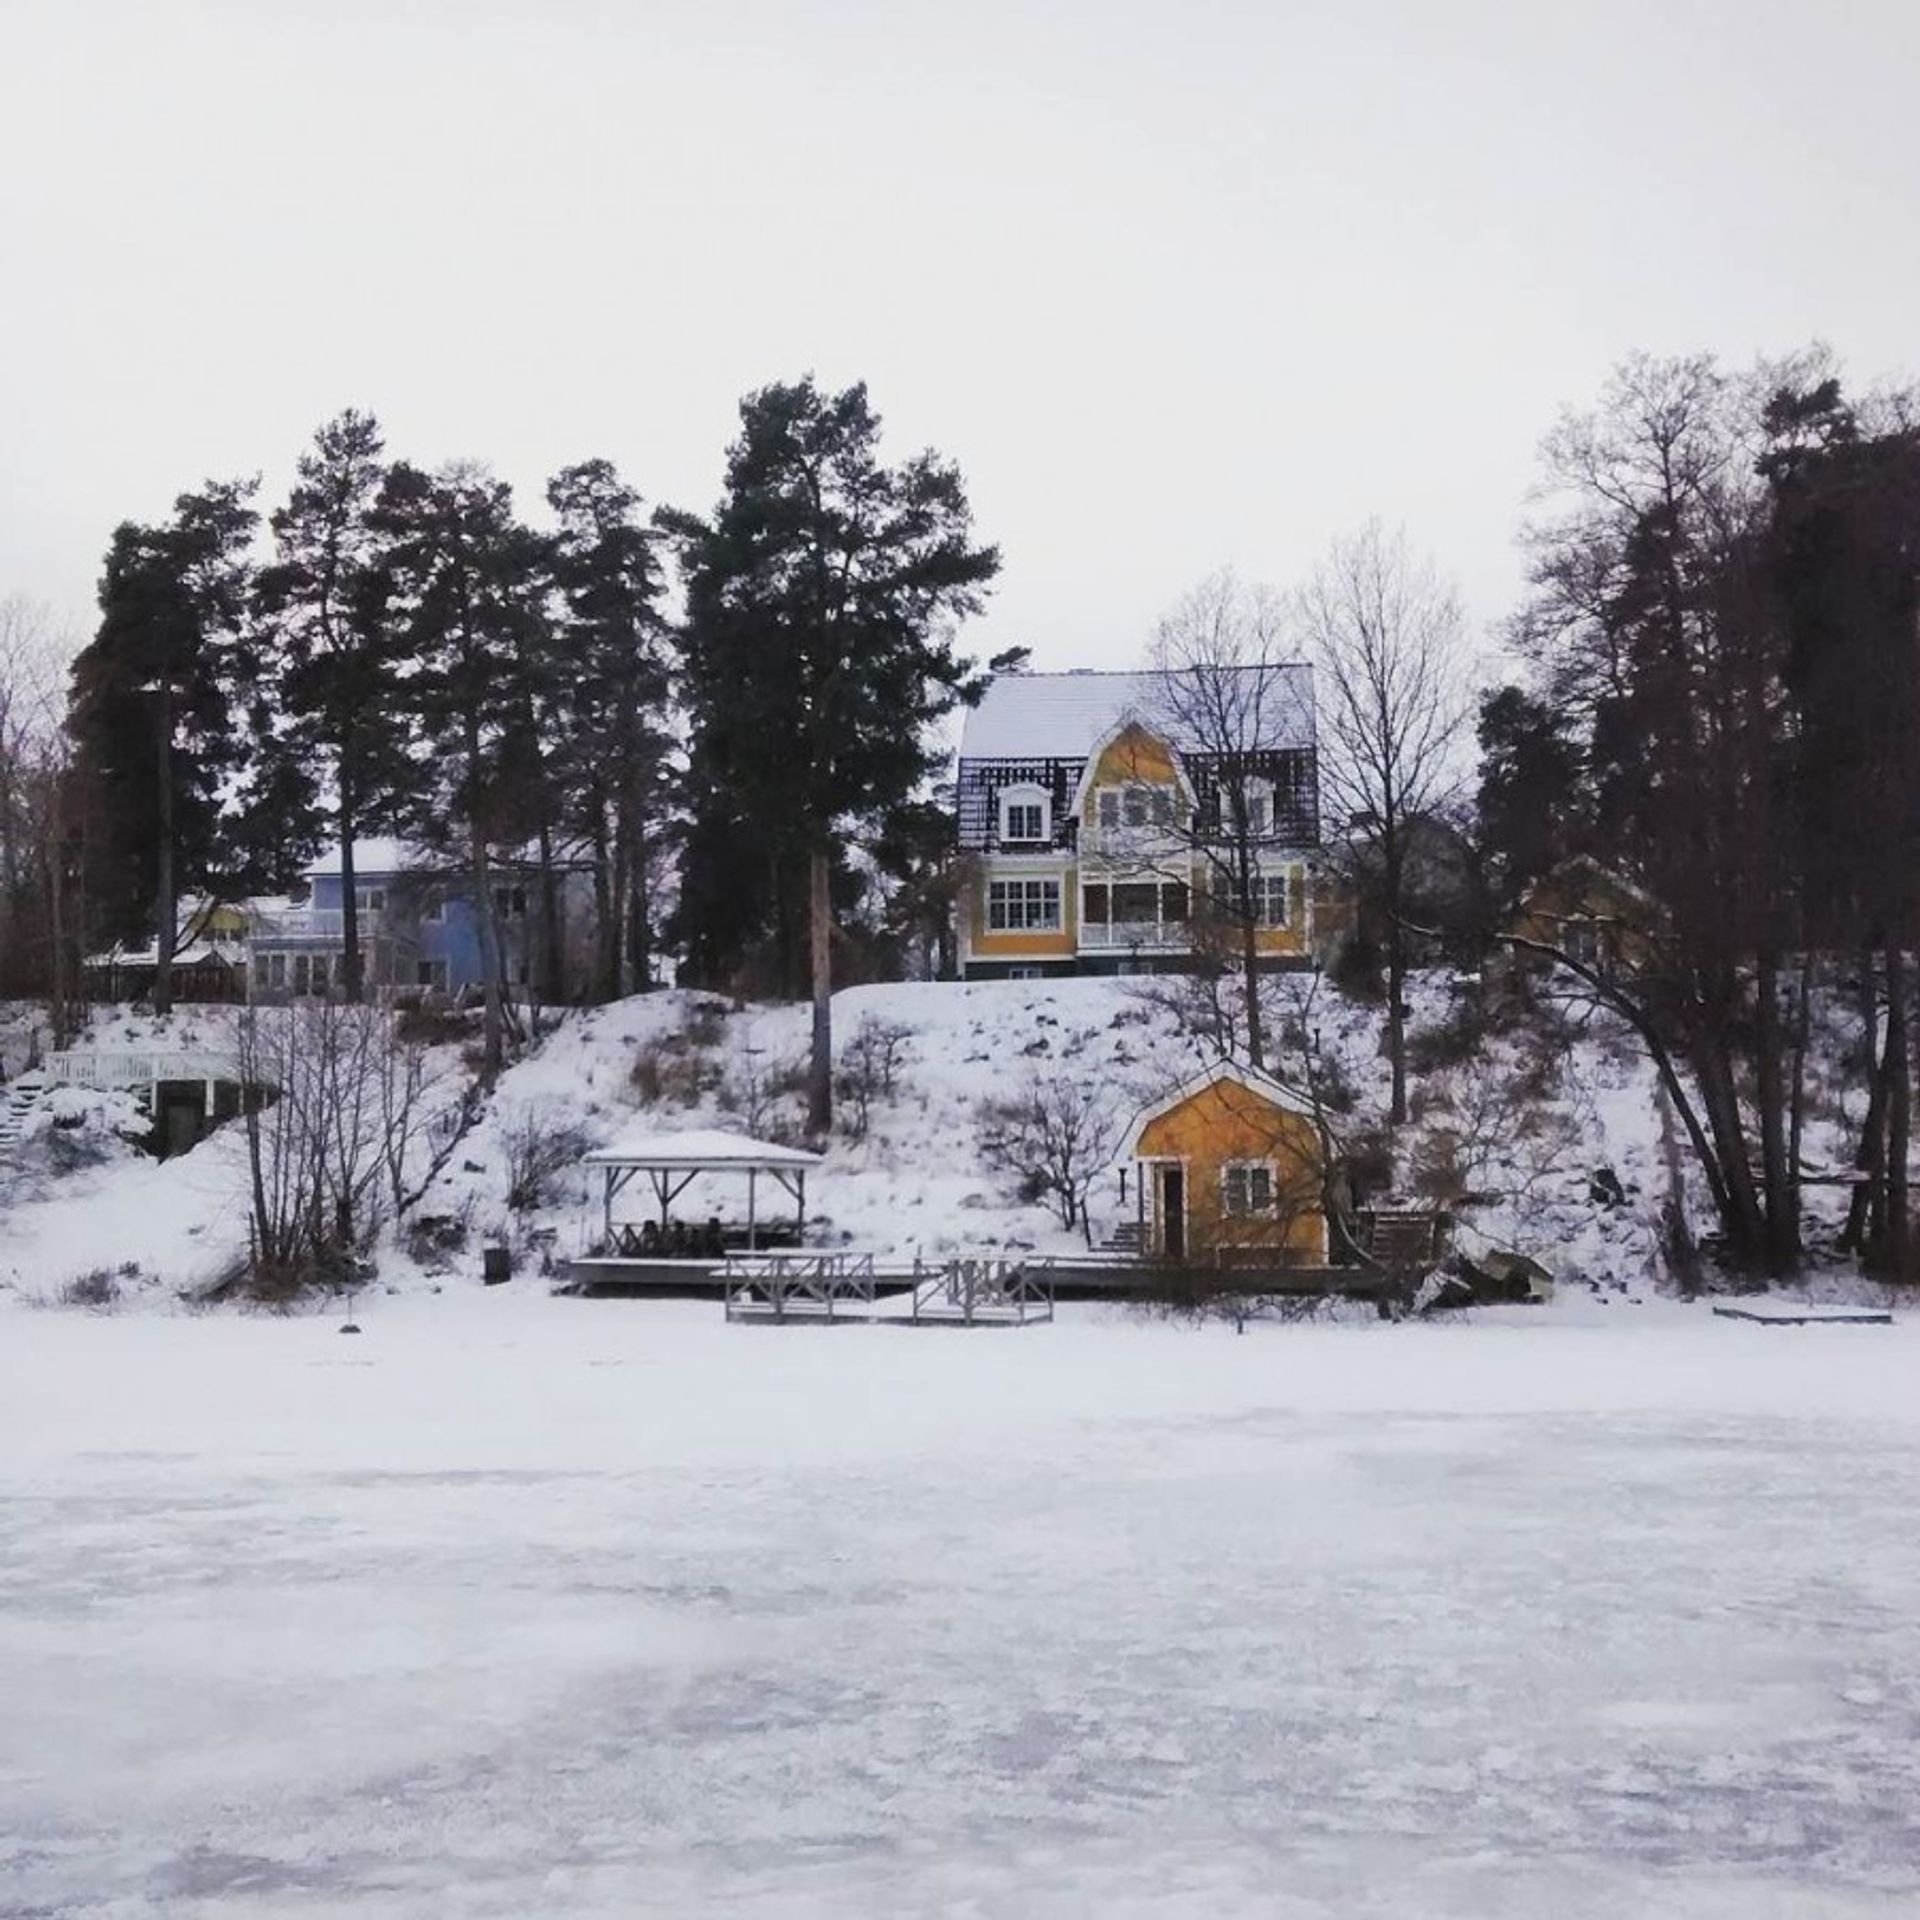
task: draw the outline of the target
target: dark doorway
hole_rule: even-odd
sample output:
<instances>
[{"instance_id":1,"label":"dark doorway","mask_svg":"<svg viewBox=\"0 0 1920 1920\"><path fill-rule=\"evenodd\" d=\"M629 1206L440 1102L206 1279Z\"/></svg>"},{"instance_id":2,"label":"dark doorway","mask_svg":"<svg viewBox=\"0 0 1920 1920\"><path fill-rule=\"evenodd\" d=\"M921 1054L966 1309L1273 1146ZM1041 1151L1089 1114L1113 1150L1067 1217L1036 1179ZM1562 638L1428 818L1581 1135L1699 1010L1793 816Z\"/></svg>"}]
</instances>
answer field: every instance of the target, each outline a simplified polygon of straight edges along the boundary
<instances>
[{"instance_id":1,"label":"dark doorway","mask_svg":"<svg viewBox=\"0 0 1920 1920\"><path fill-rule=\"evenodd\" d=\"M1159 1169L1160 1189L1160 1206L1163 1251L1168 1260L1183 1261L1186 1257L1185 1184L1184 1169L1178 1166L1166 1166Z\"/></svg>"}]
</instances>

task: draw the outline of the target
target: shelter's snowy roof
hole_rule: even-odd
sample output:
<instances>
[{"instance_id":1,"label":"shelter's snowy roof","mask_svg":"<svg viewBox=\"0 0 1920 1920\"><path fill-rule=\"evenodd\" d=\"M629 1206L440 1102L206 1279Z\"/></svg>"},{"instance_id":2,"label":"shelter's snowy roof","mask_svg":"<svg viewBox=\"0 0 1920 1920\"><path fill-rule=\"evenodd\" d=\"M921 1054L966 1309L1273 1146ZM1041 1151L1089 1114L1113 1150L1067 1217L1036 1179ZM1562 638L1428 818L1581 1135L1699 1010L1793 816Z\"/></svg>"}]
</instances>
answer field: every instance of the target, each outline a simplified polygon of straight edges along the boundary
<instances>
[{"instance_id":1,"label":"shelter's snowy roof","mask_svg":"<svg viewBox=\"0 0 1920 1920\"><path fill-rule=\"evenodd\" d=\"M823 1156L715 1128L672 1133L636 1133L623 1136L586 1156L588 1164L647 1168L795 1170L817 1168L823 1164Z\"/></svg>"},{"instance_id":2,"label":"shelter's snowy roof","mask_svg":"<svg viewBox=\"0 0 1920 1920\"><path fill-rule=\"evenodd\" d=\"M1150 726L1161 725L1181 747L1180 728L1168 723L1169 692L1165 676L1156 672L1090 672L1012 673L994 676L979 704L966 715L960 749L961 758L1085 758L1124 718L1137 717ZM1277 749L1312 746L1315 739L1312 670L1302 663L1222 670L1275 677L1260 702L1266 746Z\"/></svg>"}]
</instances>

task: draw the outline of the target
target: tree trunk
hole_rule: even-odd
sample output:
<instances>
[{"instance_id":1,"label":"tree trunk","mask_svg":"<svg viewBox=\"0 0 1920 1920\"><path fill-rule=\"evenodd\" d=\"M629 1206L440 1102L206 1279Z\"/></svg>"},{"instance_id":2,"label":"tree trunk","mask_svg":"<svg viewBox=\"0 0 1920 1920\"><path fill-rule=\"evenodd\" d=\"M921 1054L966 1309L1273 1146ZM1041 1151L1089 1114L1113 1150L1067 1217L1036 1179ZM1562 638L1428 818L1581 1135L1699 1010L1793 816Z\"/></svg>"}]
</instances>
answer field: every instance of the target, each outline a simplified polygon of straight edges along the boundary
<instances>
[{"instance_id":1,"label":"tree trunk","mask_svg":"<svg viewBox=\"0 0 1920 1920\"><path fill-rule=\"evenodd\" d=\"M1886 976L1888 1001L1886 1049L1890 1070L1887 1118L1885 1232L1885 1271L1902 1283L1911 1277L1909 1175L1912 1093L1904 934L1902 928L1889 943L1886 956Z\"/></svg>"},{"instance_id":2,"label":"tree trunk","mask_svg":"<svg viewBox=\"0 0 1920 1920\"><path fill-rule=\"evenodd\" d=\"M1239 892L1240 923L1248 1060L1258 1070L1264 1066L1264 1029L1260 1001L1257 923L1258 917L1253 890L1253 861L1243 845L1240 861L1242 885Z\"/></svg>"},{"instance_id":3,"label":"tree trunk","mask_svg":"<svg viewBox=\"0 0 1920 1920\"><path fill-rule=\"evenodd\" d=\"M177 932L177 916L173 836L174 804L172 754L173 712L171 684L163 679L159 688L157 730L157 777L158 825L157 889L155 906L156 964L153 987L154 1013L167 1016L172 1010L172 964Z\"/></svg>"},{"instance_id":4,"label":"tree trunk","mask_svg":"<svg viewBox=\"0 0 1920 1920\"><path fill-rule=\"evenodd\" d=\"M1811 995L1814 978L1813 952L1810 944L1803 946L1798 973L1792 1044L1787 1152L1789 1216L1796 1259L1801 1251L1803 1145L1806 1101L1807 1063L1811 1045Z\"/></svg>"},{"instance_id":5,"label":"tree trunk","mask_svg":"<svg viewBox=\"0 0 1920 1920\"><path fill-rule=\"evenodd\" d=\"M71 1023L68 986L65 899L64 781L56 775L50 797L49 822L49 844L45 851L48 878L49 954L49 1026L53 1047L63 1050L69 1043Z\"/></svg>"},{"instance_id":6,"label":"tree trunk","mask_svg":"<svg viewBox=\"0 0 1920 1920\"><path fill-rule=\"evenodd\" d=\"M616 851L609 831L607 806L597 798L592 810L593 874L595 925L595 996L604 1003L620 996L620 936L622 904Z\"/></svg>"},{"instance_id":7,"label":"tree trunk","mask_svg":"<svg viewBox=\"0 0 1920 1920\"><path fill-rule=\"evenodd\" d=\"M504 1036L502 939L493 892L486 837L476 822L469 827L469 862L474 892L474 907L480 940L483 977L483 1051L481 1081L489 1089L498 1078L504 1064Z\"/></svg>"},{"instance_id":8,"label":"tree trunk","mask_svg":"<svg viewBox=\"0 0 1920 1920\"><path fill-rule=\"evenodd\" d=\"M1779 1013L1779 957L1764 945L1756 957L1756 1085L1760 1121L1765 1255L1769 1273L1776 1279L1790 1274L1798 1265L1799 1248L1791 1198L1792 1179L1787 1136L1788 1117L1783 1033Z\"/></svg>"},{"instance_id":9,"label":"tree trunk","mask_svg":"<svg viewBox=\"0 0 1920 1920\"><path fill-rule=\"evenodd\" d=\"M361 953L354 845L355 816L347 785L343 780L340 801L341 894L343 921L343 992L348 1003L358 1003L362 997L364 972Z\"/></svg>"},{"instance_id":10,"label":"tree trunk","mask_svg":"<svg viewBox=\"0 0 1920 1920\"><path fill-rule=\"evenodd\" d=\"M1882 1218L1887 1103L1890 1089L1891 1060L1884 1054L1878 1019L1877 957L1870 947L1861 955L1862 1010L1865 1055L1870 1076L1869 1098L1854 1157L1855 1170L1860 1176L1854 1186L1839 1244L1842 1250L1865 1254L1878 1237Z\"/></svg>"},{"instance_id":11,"label":"tree trunk","mask_svg":"<svg viewBox=\"0 0 1920 1920\"><path fill-rule=\"evenodd\" d=\"M645 803L637 802L632 807L630 832L626 839L630 850L630 870L627 884L628 942L635 992L644 992L653 985L652 905L649 875L650 851Z\"/></svg>"},{"instance_id":12,"label":"tree trunk","mask_svg":"<svg viewBox=\"0 0 1920 1920\"><path fill-rule=\"evenodd\" d=\"M1748 1272L1765 1263L1766 1243L1760 1195L1754 1181L1731 1061L1725 1044L1723 1024L1715 1020L1709 1030L1698 1035L1690 1048L1695 1079L1722 1176L1722 1217L1734 1263Z\"/></svg>"},{"instance_id":13,"label":"tree trunk","mask_svg":"<svg viewBox=\"0 0 1920 1920\"><path fill-rule=\"evenodd\" d=\"M1387 1036L1390 1072L1389 1126L1405 1124L1408 1116L1404 988L1406 973L1403 936L1396 914L1389 917L1387 936Z\"/></svg>"},{"instance_id":14,"label":"tree trunk","mask_svg":"<svg viewBox=\"0 0 1920 1920\"><path fill-rule=\"evenodd\" d=\"M354 841L358 823L357 806L350 778L343 768L340 775L338 818L340 837L343 941L342 945L343 997L350 1004L358 1004L363 997L365 972L361 950Z\"/></svg>"},{"instance_id":15,"label":"tree trunk","mask_svg":"<svg viewBox=\"0 0 1920 1920\"><path fill-rule=\"evenodd\" d=\"M825 1143L832 1123L831 930L830 855L826 847L816 847L809 856L811 972L812 976L812 1035L808 1085L809 1105L808 1130L815 1143Z\"/></svg>"},{"instance_id":16,"label":"tree trunk","mask_svg":"<svg viewBox=\"0 0 1920 1920\"><path fill-rule=\"evenodd\" d=\"M538 834L539 857L540 943L537 978L541 980L543 996L551 1007L563 1004L566 998L564 959L564 914L562 893L556 869L550 825L543 821Z\"/></svg>"}]
</instances>

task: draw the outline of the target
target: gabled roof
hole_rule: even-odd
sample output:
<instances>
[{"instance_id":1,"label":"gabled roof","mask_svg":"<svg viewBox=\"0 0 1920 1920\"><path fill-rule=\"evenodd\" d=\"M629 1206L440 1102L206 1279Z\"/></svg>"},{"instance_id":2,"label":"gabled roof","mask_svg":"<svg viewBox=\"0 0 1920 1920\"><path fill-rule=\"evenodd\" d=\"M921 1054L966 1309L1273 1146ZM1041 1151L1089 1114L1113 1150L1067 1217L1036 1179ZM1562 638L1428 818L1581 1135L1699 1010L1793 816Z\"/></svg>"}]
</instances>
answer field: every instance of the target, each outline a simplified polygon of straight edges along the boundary
<instances>
[{"instance_id":1,"label":"gabled roof","mask_svg":"<svg viewBox=\"0 0 1920 1920\"><path fill-rule=\"evenodd\" d=\"M1230 1081L1282 1110L1313 1120L1316 1112L1306 1097L1264 1071L1225 1059L1214 1063L1135 1116L1115 1158L1131 1158L1136 1154L1141 1136L1149 1125L1222 1081Z\"/></svg>"},{"instance_id":2,"label":"gabled roof","mask_svg":"<svg viewBox=\"0 0 1920 1920\"><path fill-rule=\"evenodd\" d=\"M994 676L979 704L967 712L960 747L961 759L1083 759L1129 715L1168 737L1175 748L1194 746L1163 718L1166 705L1163 676L1153 671L1079 673L1011 673ZM1277 676L1278 684L1262 698L1261 709L1271 722L1265 746L1276 749L1308 747L1315 742L1314 700L1311 669L1302 663L1221 670Z\"/></svg>"},{"instance_id":3,"label":"gabled roof","mask_svg":"<svg viewBox=\"0 0 1920 1920\"><path fill-rule=\"evenodd\" d=\"M1138 729L1152 738L1167 745L1176 787L1190 805L1195 802L1195 796L1179 752L1166 738L1168 729L1155 727L1146 719L1130 711L1121 714L1102 736L1093 742L1072 795L1071 808L1076 815L1084 808L1101 760L1109 748L1131 729Z\"/></svg>"}]
</instances>

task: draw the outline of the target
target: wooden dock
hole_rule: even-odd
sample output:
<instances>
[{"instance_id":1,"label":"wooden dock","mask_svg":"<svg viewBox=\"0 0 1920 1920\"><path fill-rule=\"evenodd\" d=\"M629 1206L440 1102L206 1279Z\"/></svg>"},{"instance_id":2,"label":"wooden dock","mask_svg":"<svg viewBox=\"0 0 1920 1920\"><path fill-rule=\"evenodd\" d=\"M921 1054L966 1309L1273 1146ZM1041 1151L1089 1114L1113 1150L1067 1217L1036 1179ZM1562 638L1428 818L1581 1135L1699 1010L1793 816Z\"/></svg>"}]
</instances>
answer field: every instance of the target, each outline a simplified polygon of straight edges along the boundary
<instances>
[{"instance_id":1,"label":"wooden dock","mask_svg":"<svg viewBox=\"0 0 1920 1920\"><path fill-rule=\"evenodd\" d=\"M1758 1301L1739 1305L1715 1305L1712 1310L1717 1317L1771 1326L1848 1325L1892 1325L1893 1317L1891 1310L1865 1307L1825 1306L1802 1303Z\"/></svg>"}]
</instances>

